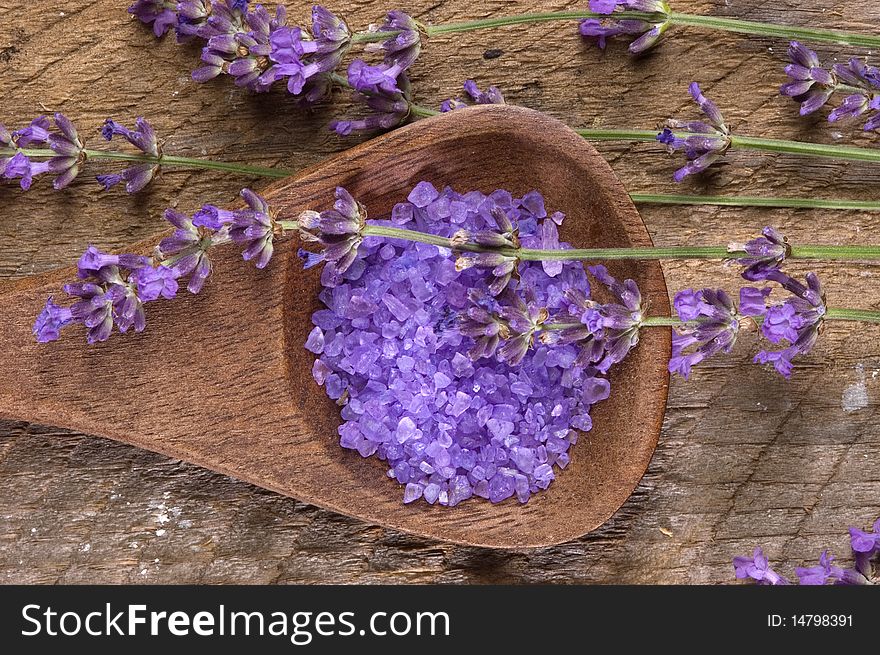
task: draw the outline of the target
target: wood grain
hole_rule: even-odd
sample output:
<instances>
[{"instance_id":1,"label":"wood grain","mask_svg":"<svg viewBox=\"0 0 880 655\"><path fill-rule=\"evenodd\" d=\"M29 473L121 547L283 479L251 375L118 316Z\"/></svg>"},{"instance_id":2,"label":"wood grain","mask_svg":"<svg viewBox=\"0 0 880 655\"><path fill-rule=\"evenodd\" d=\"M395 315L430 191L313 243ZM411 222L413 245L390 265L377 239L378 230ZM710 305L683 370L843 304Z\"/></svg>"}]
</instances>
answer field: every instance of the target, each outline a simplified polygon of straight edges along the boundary
<instances>
[{"instance_id":1,"label":"wood grain","mask_svg":"<svg viewBox=\"0 0 880 655\"><path fill-rule=\"evenodd\" d=\"M4 423L0 439L0 580L11 582L662 582L725 583L731 581L730 557L760 544L789 571L827 546L845 558L847 524L866 526L880 514L880 469L877 402L880 356L878 327L831 326L790 384L749 363L756 341L745 338L733 354L672 385L663 434L647 475L625 506L600 531L562 546L512 553L450 545L397 533L307 506L197 468L93 437L20 423ZM187 79L197 50L154 41L149 32L129 23L122 2L66 1L63 7L41 0L26 6L0 1L6 19L0 30L0 72L9 91L0 100L0 119L8 124L48 109L65 111L86 131L110 115L125 121L142 114L153 120L169 151L296 168L308 166L352 143L324 132L325 122L347 110L345 101L309 114L296 113L281 94L252 98L222 83L200 87ZM688 29L671 30L654 54L631 60L620 43L601 52L573 37L573 26L558 24L438 38L426 47L412 77L419 102L434 105L456 93L464 78L498 84L511 102L546 111L572 125L652 127L669 115L693 112L685 87L694 78L719 103L733 129L747 134L877 146L876 137L850 124L828 125L821 118L799 119L794 105L778 95L785 46L784 42ZM145 195L101 194L85 179L63 194L50 193L44 184L26 194L1 186L0 275L13 279L71 263L90 242L113 249L153 234L164 206L191 208L203 202L229 202L248 178L170 171ZM669 179L676 165L653 145L606 144L599 148L632 191L814 195L877 199L880 167L752 153L731 153L730 162L711 175L676 186ZM641 206L640 210L657 245L712 244L742 239L771 222L796 241L850 244L880 241L880 216L870 213ZM676 0L676 10L870 31L880 18L880 9L850 0L698 2ZM874 265L815 264L834 304L878 309L880 270ZM484 1L413 2L404 6L420 19L439 22L527 10L526 3ZM735 286L730 271L717 264L664 264L670 290L697 285ZM371 1L344 3L352 25L366 25L390 7ZM867 52L824 45L817 48L823 59ZM576 8L584 3L538 2L528 8ZM306 3L287 3L293 20L303 20ZM503 50L500 58L482 58L489 48Z\"/></svg>"}]
</instances>

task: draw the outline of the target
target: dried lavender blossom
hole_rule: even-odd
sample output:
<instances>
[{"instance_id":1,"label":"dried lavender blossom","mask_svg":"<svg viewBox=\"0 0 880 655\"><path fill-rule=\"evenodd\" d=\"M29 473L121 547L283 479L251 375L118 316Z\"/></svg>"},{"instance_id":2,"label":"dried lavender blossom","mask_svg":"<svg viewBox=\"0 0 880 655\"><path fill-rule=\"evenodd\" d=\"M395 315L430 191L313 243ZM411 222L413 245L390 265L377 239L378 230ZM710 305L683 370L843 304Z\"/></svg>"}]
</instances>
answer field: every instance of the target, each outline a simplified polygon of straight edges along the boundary
<instances>
[{"instance_id":1,"label":"dried lavender blossom","mask_svg":"<svg viewBox=\"0 0 880 655\"><path fill-rule=\"evenodd\" d=\"M736 259L736 263L745 267L742 273L742 277L750 281L757 281L766 280L771 273L778 273L782 264L791 253L791 247L786 237L770 226L766 226L762 231L762 235L744 244L734 243L729 244L728 249L732 251L745 251L747 256Z\"/></svg>"},{"instance_id":2,"label":"dried lavender blossom","mask_svg":"<svg viewBox=\"0 0 880 655\"><path fill-rule=\"evenodd\" d=\"M226 234L231 241L244 246L243 257L245 261L255 260L256 267L262 269L270 262L274 249L274 239L279 229L266 200L248 188L241 189L240 194L247 204L248 209L227 210L211 205L204 205L192 218L192 223L195 228L204 228L215 231L221 230L226 227Z\"/></svg>"},{"instance_id":3,"label":"dried lavender blossom","mask_svg":"<svg viewBox=\"0 0 880 655\"><path fill-rule=\"evenodd\" d=\"M817 54L797 41L791 41L789 47L788 52L791 62L784 70L791 80L780 87L780 93L785 96L791 97L800 104L800 115L807 115L816 111L826 104L834 92L837 82L833 73L821 67Z\"/></svg>"},{"instance_id":4,"label":"dried lavender blossom","mask_svg":"<svg viewBox=\"0 0 880 655\"><path fill-rule=\"evenodd\" d=\"M687 379L693 366L721 352L728 353L732 350L742 324L748 318L763 314L763 298L771 291L745 288L741 292L741 305L745 307L740 314L729 295L721 289L684 290L676 293L673 304L679 318L685 324L674 329L672 341L672 355L668 368L671 373L677 373ZM760 314L754 313L754 295L761 297Z\"/></svg>"},{"instance_id":5,"label":"dried lavender blossom","mask_svg":"<svg viewBox=\"0 0 880 655\"><path fill-rule=\"evenodd\" d=\"M686 166L676 171L673 177L676 182L680 182L687 176L705 171L710 166L721 158L730 145L730 132L718 107L710 100L703 95L698 84L694 82L689 85L689 92L708 121L682 121L674 119L666 120L664 128L657 137L658 141L666 145L671 153L681 149L689 160Z\"/></svg>"},{"instance_id":6,"label":"dried lavender blossom","mask_svg":"<svg viewBox=\"0 0 880 655\"><path fill-rule=\"evenodd\" d=\"M470 103L459 98L451 98L443 102L440 107L440 111L444 113L459 108L469 106L469 104L481 105L488 104L505 104L504 98L500 90L494 85L489 86L485 91L481 91L474 80L465 80L463 87L465 92L470 99Z\"/></svg>"},{"instance_id":7,"label":"dried lavender blossom","mask_svg":"<svg viewBox=\"0 0 880 655\"><path fill-rule=\"evenodd\" d=\"M372 112L361 119L334 120L328 127L343 137L359 131L372 131L392 128L402 123L409 117L411 92L409 80L405 73L396 73L386 66L371 66L360 60L354 60L348 68L348 81L354 91L352 99L365 105Z\"/></svg>"},{"instance_id":8,"label":"dried lavender blossom","mask_svg":"<svg viewBox=\"0 0 880 655\"><path fill-rule=\"evenodd\" d=\"M859 91L846 97L841 105L831 112L828 120L832 122L845 118L850 118L860 116L869 110L875 112L866 122L863 127L866 132L880 128L880 69L873 66L868 66L863 60L856 58L851 58L847 64L834 64L832 70L838 81Z\"/></svg>"},{"instance_id":9,"label":"dried lavender blossom","mask_svg":"<svg viewBox=\"0 0 880 655\"><path fill-rule=\"evenodd\" d=\"M235 57L228 64L225 72L232 76L236 85L257 92L267 91L274 79L267 80L263 75L271 66L269 57L273 50L271 36L284 27L286 20L286 9L280 5L276 7L275 15L271 16L262 5L256 5L253 9L248 11L245 17L249 30L245 32L238 32L231 39L225 35L212 37L208 42L208 49L218 50L225 47L225 54ZM211 45L219 40L216 46Z\"/></svg>"},{"instance_id":10,"label":"dried lavender blossom","mask_svg":"<svg viewBox=\"0 0 880 655\"><path fill-rule=\"evenodd\" d=\"M421 36L422 28L410 15L398 10L394 10L387 13L384 23L377 26L371 24L369 31L373 33L390 32L394 34L384 41L376 43L369 43L363 48L367 52L381 52L384 56L384 65L396 68L402 72L411 67L418 57L421 49Z\"/></svg>"},{"instance_id":11,"label":"dried lavender blossom","mask_svg":"<svg viewBox=\"0 0 880 655\"><path fill-rule=\"evenodd\" d=\"M622 361L639 340L639 331L644 315L644 309L640 292L635 282L629 278L622 283L609 274L604 265L589 266L589 273L609 290L615 301L602 304L590 298L577 289L568 290L566 295L570 304L569 311L572 315L576 315L592 337L593 344L601 344L601 348L597 352L590 348L596 362L596 369L601 372L607 372L611 366Z\"/></svg>"},{"instance_id":12,"label":"dried lavender blossom","mask_svg":"<svg viewBox=\"0 0 880 655\"><path fill-rule=\"evenodd\" d=\"M872 577L871 564L871 560L880 555L880 518L873 525L872 532L866 532L854 527L849 528L851 547L853 551L856 563L856 569L867 578Z\"/></svg>"},{"instance_id":13,"label":"dried lavender blossom","mask_svg":"<svg viewBox=\"0 0 880 655\"><path fill-rule=\"evenodd\" d=\"M841 584L870 584L866 577L856 570L841 568L832 564L834 557L826 550L821 554L818 565L811 567L796 567L795 572L801 585L825 585L828 581Z\"/></svg>"},{"instance_id":14,"label":"dried lavender blossom","mask_svg":"<svg viewBox=\"0 0 880 655\"><path fill-rule=\"evenodd\" d=\"M828 121L835 122L842 119L859 117L869 112L873 112L863 126L866 131L880 129L880 69L869 65L862 59L852 58L846 64L836 63L828 69L822 67L817 54L796 41L791 41L789 48L790 63L785 69L790 81L780 87L781 94L792 98L800 104L800 115L813 113L825 105L836 91L849 93L841 103L829 113Z\"/></svg>"},{"instance_id":15,"label":"dried lavender blossom","mask_svg":"<svg viewBox=\"0 0 880 655\"><path fill-rule=\"evenodd\" d=\"M362 232L366 215L362 206L342 187L338 187L335 192L335 200L333 209L322 212L307 211L302 213L299 218L300 236L305 242L318 244L322 249L320 253L311 253L302 249L299 254L304 260L305 269L327 261L336 274L343 274L356 260L358 249L363 240Z\"/></svg>"},{"instance_id":16,"label":"dried lavender blossom","mask_svg":"<svg viewBox=\"0 0 880 655\"><path fill-rule=\"evenodd\" d=\"M826 312L825 301L820 282L815 273L807 273L806 278L807 286L780 272L768 273L767 279L778 283L793 296L782 303L768 307L761 328L762 334L772 343L777 344L787 340L790 345L778 351L763 350L755 356L754 361L761 364L771 363L779 373L786 377L790 377L793 367L792 360L795 356L809 353L815 344Z\"/></svg>"},{"instance_id":17,"label":"dried lavender blossom","mask_svg":"<svg viewBox=\"0 0 880 655\"><path fill-rule=\"evenodd\" d=\"M733 559L733 563L736 579L742 579L751 578L759 584L766 585L787 585L791 583L774 570L769 564L768 558L764 555L763 551L760 547L756 547L752 557L738 556Z\"/></svg>"},{"instance_id":18,"label":"dried lavender blossom","mask_svg":"<svg viewBox=\"0 0 880 655\"><path fill-rule=\"evenodd\" d=\"M176 278L170 269L162 266L153 267L151 259L136 255L109 255L90 245L78 262L78 276L81 281L65 284L64 291L73 302L68 306L60 306L50 297L34 325L33 331L37 341L44 343L58 339L62 328L72 324L82 324L87 330L87 339L90 344L107 340L115 326L122 334L131 329L140 333L146 326L143 304L161 297L172 298L177 292ZM161 285L156 285L156 280L162 280Z\"/></svg>"},{"instance_id":19,"label":"dried lavender blossom","mask_svg":"<svg viewBox=\"0 0 880 655\"><path fill-rule=\"evenodd\" d=\"M317 5L313 7L311 34L298 27L284 27L274 30L270 37L271 48L270 57L273 64L259 79L266 88L277 80L286 78L288 91L306 104L312 104L329 98L332 87L331 73L339 66L343 55L350 42L351 34L345 22L323 7Z\"/></svg>"},{"instance_id":20,"label":"dried lavender blossom","mask_svg":"<svg viewBox=\"0 0 880 655\"><path fill-rule=\"evenodd\" d=\"M591 12L609 15L609 18L601 19L592 18L581 20L579 30L583 37L596 38L599 48L604 49L606 45L606 39L621 35L640 35L629 44L629 51L634 54L645 52L656 44L668 27L668 23L663 17L671 11L665 0L592 0L589 4ZM624 18L613 18L613 12L618 9L658 14L657 22L640 19Z\"/></svg>"},{"instance_id":21,"label":"dried lavender blossom","mask_svg":"<svg viewBox=\"0 0 880 655\"><path fill-rule=\"evenodd\" d=\"M98 180L107 190L124 180L126 184L126 192L133 193L142 190L153 178L159 167L160 152L156 134L151 125L142 117L137 117L135 123L136 129L132 130L109 118L105 122L101 132L103 137L109 142L115 136L121 136L143 153L157 160L134 164L120 173L114 174L104 174L96 176Z\"/></svg>"},{"instance_id":22,"label":"dried lavender blossom","mask_svg":"<svg viewBox=\"0 0 880 655\"><path fill-rule=\"evenodd\" d=\"M0 123L0 147L11 149L28 148L34 146L48 147L57 154L46 161L33 161L21 151L7 158L0 157L0 177L7 179L19 179L21 188L26 191L31 187L34 178L45 173L52 173L56 175L52 185L57 191L65 187L78 175L80 165L84 158L82 142L73 123L61 113L55 113L52 121L46 115L35 118L26 128L11 133Z\"/></svg>"},{"instance_id":23,"label":"dried lavender blossom","mask_svg":"<svg viewBox=\"0 0 880 655\"><path fill-rule=\"evenodd\" d=\"M128 12L144 24L151 25L155 36L159 37L163 35L170 29L176 27L178 20L178 16L176 11L164 0L137 0L128 8Z\"/></svg>"},{"instance_id":24,"label":"dried lavender blossom","mask_svg":"<svg viewBox=\"0 0 880 655\"><path fill-rule=\"evenodd\" d=\"M880 519L874 523L874 535L867 533L850 526L851 544L855 560L855 568L843 568L833 564L835 558L826 550L822 552L817 565L810 567L796 567L795 572L800 585L824 585L829 583L840 585L861 585L872 584L871 560L880 552L880 547L874 537L880 535ZM760 584L771 585L786 585L791 583L771 568L767 559L760 547L756 547L752 557L737 556L733 558L734 573L738 579L752 578Z\"/></svg>"},{"instance_id":25,"label":"dried lavender blossom","mask_svg":"<svg viewBox=\"0 0 880 655\"><path fill-rule=\"evenodd\" d=\"M212 270L212 265L207 251L212 247L229 241L227 229L215 230L194 224L193 219L185 214L169 208L164 213L164 219L176 229L171 236L163 238L158 245L157 254L163 259L167 259L177 279L190 276L187 288L193 294L199 293Z\"/></svg>"},{"instance_id":26,"label":"dried lavender blossom","mask_svg":"<svg viewBox=\"0 0 880 655\"><path fill-rule=\"evenodd\" d=\"M596 371L574 367L579 348L574 344L545 345L535 337L544 315L567 310L564 289L590 290L582 264L567 261L561 274L551 278L536 261L518 263L516 285L500 299L488 295L485 274L473 267L457 271L449 249L420 243L366 236L345 272L325 266L321 299L326 308L316 312L306 347L318 355L312 372L330 397L343 404L340 444L366 457L375 455L388 463L388 475L402 485L404 503L419 500L452 506L474 495L498 502L515 495L521 503L551 483L558 468L569 463L568 450L578 435L572 428L589 429L589 405L608 396L608 384ZM458 230L473 234L500 229L492 211L500 208L521 238L539 232L542 221L532 214L536 198L516 199L506 192L460 194L422 182L391 214L390 225L429 232L450 239ZM515 335L523 338L508 347L507 360L520 359L516 367L489 355L474 360L462 353L495 354ZM482 353L473 351L485 336ZM368 225L389 225L387 221L369 221Z\"/></svg>"}]
</instances>

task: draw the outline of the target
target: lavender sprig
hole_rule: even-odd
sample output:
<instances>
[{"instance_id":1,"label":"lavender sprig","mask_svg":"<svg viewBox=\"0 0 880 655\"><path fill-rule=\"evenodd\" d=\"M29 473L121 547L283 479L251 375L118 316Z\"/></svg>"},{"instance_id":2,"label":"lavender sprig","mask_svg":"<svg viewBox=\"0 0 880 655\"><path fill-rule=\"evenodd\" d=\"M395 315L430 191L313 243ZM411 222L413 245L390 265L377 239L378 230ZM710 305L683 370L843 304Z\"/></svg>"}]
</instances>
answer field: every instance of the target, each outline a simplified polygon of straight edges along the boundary
<instances>
[{"instance_id":1,"label":"lavender sprig","mask_svg":"<svg viewBox=\"0 0 880 655\"><path fill-rule=\"evenodd\" d=\"M159 168L159 162L161 157L156 134L151 125L143 117L137 117L135 123L136 129L132 130L111 119L106 120L101 132L104 138L109 142L115 136L121 136L143 153L149 157L150 161L135 164L120 173L98 175L97 179L107 190L122 181L126 181L126 192L134 193L144 188L153 178Z\"/></svg>"},{"instance_id":2,"label":"lavender sprig","mask_svg":"<svg viewBox=\"0 0 880 655\"><path fill-rule=\"evenodd\" d=\"M805 115L815 112L827 103L835 92L839 91L848 94L841 103L829 114L828 121L833 122L847 118L855 118L874 111L862 127L865 131L880 129L880 70L861 59L852 58L845 64L836 63L829 69L823 68L816 53L796 41L791 41L789 48L790 63L785 70L790 80L780 88L781 94L792 98L800 104L800 114Z\"/></svg>"},{"instance_id":3,"label":"lavender sprig","mask_svg":"<svg viewBox=\"0 0 880 655\"><path fill-rule=\"evenodd\" d=\"M162 298L171 299L177 295L179 284L188 276L187 289L194 294L200 293L212 270L209 252L214 247L233 242L244 246L243 259L254 261L257 268L264 268L271 258L273 238L282 232L264 199L247 188L240 193L248 205L247 209L229 211L206 205L192 217L168 208L163 216L175 229L171 235L160 240L153 257L132 254L112 255L90 246L78 261L77 280L62 287L72 304L58 305L51 296L34 324L33 331L38 342L43 343L59 339L63 327L78 324L86 327L88 344L106 341L116 327L121 333L143 331L146 326L145 304Z\"/></svg>"},{"instance_id":4,"label":"lavender sprig","mask_svg":"<svg viewBox=\"0 0 880 655\"><path fill-rule=\"evenodd\" d=\"M496 204L485 208L489 227L473 233L461 229L446 237L364 221L364 210L342 188L336 191L344 211L306 212L289 226L302 230L305 239L322 247L322 252L300 252L308 268L328 260L330 278L337 279L355 262L361 242L370 236L432 244L452 253L458 272L471 269L484 271L485 292L474 298L464 320L466 334L477 341L470 355L477 359L496 355L510 341L515 342L504 352L519 354L523 344L578 344L581 348L580 363L602 372L623 360L638 343L641 328L660 326L676 327L670 371L688 378L692 365L731 350L742 327L761 323L762 334L773 344L786 340L791 344L779 351L762 350L754 359L759 363L772 363L778 372L789 378L795 356L809 353L817 339L820 326L826 320L880 320L879 312L826 308L817 276L809 274L806 287L783 272L780 267L786 256L802 256L806 252L789 246L785 237L771 228L733 254L728 248L632 249L574 249L559 242L556 226L562 215L548 217L542 201L533 203L528 193L522 200L526 213L513 222L507 210ZM684 290L675 296L676 318L646 315L638 288L631 279L620 283L602 266L589 267L592 275L609 289L615 301L601 304L575 288L567 290L568 310L555 315L539 315L534 308L511 301L510 291L519 287L522 264L539 261L550 278L560 273L556 266L565 261L602 258L719 257L730 255L743 266L743 278L777 283L795 297L768 308L766 302L771 288L742 287L738 311L723 289ZM437 207L438 195L433 186L423 181L411 191L404 217L423 209L448 214L453 210L446 204ZM519 328L505 316L505 307L520 317ZM519 235L524 224L528 233Z\"/></svg>"},{"instance_id":5,"label":"lavender sprig","mask_svg":"<svg viewBox=\"0 0 880 655\"><path fill-rule=\"evenodd\" d=\"M634 54L641 54L656 45L670 24L668 15L670 11L668 3L664 0L590 0L589 5L591 11L609 16L606 18L589 18L581 21L579 29L581 35L590 38L596 38L599 48L605 49L607 39L622 35L638 36L629 45L629 51ZM632 11L658 15L659 20L655 22L641 18L627 18L627 11ZM617 14L621 18L614 18Z\"/></svg>"},{"instance_id":6,"label":"lavender sprig","mask_svg":"<svg viewBox=\"0 0 880 655\"><path fill-rule=\"evenodd\" d=\"M808 273L806 277L807 286L781 272L769 273L766 279L777 282L794 296L781 303L768 307L761 326L762 333L771 343L778 344L786 340L790 345L778 351L763 350L755 356L755 362L772 364L779 373L786 377L790 377L792 370L792 359L798 355L807 354L814 346L818 338L819 330L826 315L825 299L818 276L814 273Z\"/></svg>"},{"instance_id":7,"label":"lavender sprig","mask_svg":"<svg viewBox=\"0 0 880 655\"><path fill-rule=\"evenodd\" d=\"M236 84L255 92L267 92L277 81L285 81L288 91L303 105L311 105L328 99L335 84L349 85L335 73L354 39L345 21L322 6L314 5L310 29L286 25L286 10L279 4L271 14L262 4L250 6L246 0L190 0L174 4L158 3L154 0L139 0L128 10L143 22L153 25L158 37L174 25L180 40L199 38L205 40L201 58L202 65L192 73L196 82L206 82L222 75L232 75ZM367 43L366 52L383 52L383 64L367 72L383 75L389 81L381 87L384 93L392 94L392 87L402 90L406 83L401 77L416 60L420 52L423 27L405 13L396 10L388 13L384 23L357 35L359 40ZM351 84L360 93L363 85Z\"/></svg>"},{"instance_id":8,"label":"lavender sprig","mask_svg":"<svg viewBox=\"0 0 880 655\"><path fill-rule=\"evenodd\" d=\"M156 133L146 119L137 117L133 131L113 119L107 119L101 129L102 136L109 141L118 135L138 149L138 153L86 148L74 124L63 114L55 113L51 120L46 116L38 116L26 127L11 133L0 123L0 178L19 179L22 190L28 190L39 175L56 174L52 186L57 190L67 187L78 175L83 164L88 161L125 162L131 165L121 172L112 172L97 174L96 178L107 190L123 181L128 192L135 193L151 182L162 166L169 165L232 172L270 177L287 177L290 171L225 162L162 154Z\"/></svg>"},{"instance_id":9,"label":"lavender sprig","mask_svg":"<svg viewBox=\"0 0 880 655\"><path fill-rule=\"evenodd\" d=\"M0 123L0 150L15 152L8 157L0 155L0 177L7 179L20 179L21 190L28 190L31 186L34 178L45 173L57 174L52 185L57 191L65 187L78 175L80 165L85 159L84 149L75 127L67 117L60 113L55 113L51 122L47 116L40 116L33 120L28 127L11 133ZM33 157L22 151L35 146L48 146L50 158L45 161L34 161Z\"/></svg>"},{"instance_id":10,"label":"lavender sprig","mask_svg":"<svg viewBox=\"0 0 880 655\"><path fill-rule=\"evenodd\" d=\"M689 92L708 121L682 121L674 119L667 120L661 132L656 139L667 146L670 152L682 150L689 161L687 165L676 171L673 177L679 183L687 176L705 171L710 166L721 158L731 143L730 132L717 105L703 95L699 85L694 81L689 87Z\"/></svg>"},{"instance_id":11,"label":"lavender sprig","mask_svg":"<svg viewBox=\"0 0 880 655\"><path fill-rule=\"evenodd\" d=\"M851 546L855 560L855 568L843 568L833 564L835 558L826 549L820 556L818 564L810 567L796 567L795 573L800 585L824 585L829 583L839 585L859 585L872 584L873 575L871 562L880 552L880 518L874 525L874 533L867 533L850 526ZM767 558L760 547L756 547L752 557L739 556L732 558L736 579L754 579L758 584L771 585L787 585L791 583L771 567Z\"/></svg>"},{"instance_id":12,"label":"lavender sprig","mask_svg":"<svg viewBox=\"0 0 880 655\"><path fill-rule=\"evenodd\" d=\"M384 65L372 66L361 60L355 60L349 65L347 82L353 90L353 100L366 106L370 113L362 118L335 120L329 124L329 129L344 137L354 132L367 132L395 127L406 121L411 112L411 88L407 75Z\"/></svg>"}]
</instances>

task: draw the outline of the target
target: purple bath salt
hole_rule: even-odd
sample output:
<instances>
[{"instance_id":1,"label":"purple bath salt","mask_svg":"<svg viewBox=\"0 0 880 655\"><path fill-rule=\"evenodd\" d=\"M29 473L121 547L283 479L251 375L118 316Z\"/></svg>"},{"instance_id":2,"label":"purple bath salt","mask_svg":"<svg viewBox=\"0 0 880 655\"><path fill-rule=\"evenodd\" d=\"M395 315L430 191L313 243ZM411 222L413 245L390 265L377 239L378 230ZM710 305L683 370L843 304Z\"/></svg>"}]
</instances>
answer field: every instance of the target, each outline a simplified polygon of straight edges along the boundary
<instances>
[{"instance_id":1,"label":"purple bath salt","mask_svg":"<svg viewBox=\"0 0 880 655\"><path fill-rule=\"evenodd\" d=\"M313 374L331 398L341 403L340 445L367 457L376 456L387 464L387 475L401 485L404 503L423 502L452 506L474 496L498 503L512 497L525 504L532 494L547 488L570 460L569 451L579 431L591 429L590 406L608 396L608 382L592 369L578 369L576 344L546 344L536 338L519 364L512 366L493 357L470 358L475 341L458 330L459 319L470 306L469 290L487 290L487 274L476 267L458 271L451 250L426 244L367 236L359 246L355 262L341 275L325 275L320 298L326 308L315 312L306 347L317 356ZM557 226L564 218L558 213L548 216L541 195L534 191L517 200L507 191L458 193L421 182L393 209L389 220L369 220L368 224L394 226L449 237L461 229L473 233L500 228L492 213L502 209L524 245L540 248L550 240L556 248ZM552 315L568 311L565 291L575 288L589 296L589 284L581 262L562 262L548 271L540 262L521 262L509 285L514 294L528 286L532 298Z\"/></svg>"}]
</instances>

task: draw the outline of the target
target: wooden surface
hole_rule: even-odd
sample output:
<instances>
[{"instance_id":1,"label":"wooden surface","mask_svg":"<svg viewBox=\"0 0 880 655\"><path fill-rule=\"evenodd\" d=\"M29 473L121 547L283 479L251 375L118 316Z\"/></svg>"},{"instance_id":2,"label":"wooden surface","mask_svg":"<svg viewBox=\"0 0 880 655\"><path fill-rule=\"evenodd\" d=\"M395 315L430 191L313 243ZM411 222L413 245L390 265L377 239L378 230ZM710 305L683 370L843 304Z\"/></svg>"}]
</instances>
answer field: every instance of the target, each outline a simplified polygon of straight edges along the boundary
<instances>
[{"instance_id":1,"label":"wooden surface","mask_svg":"<svg viewBox=\"0 0 880 655\"><path fill-rule=\"evenodd\" d=\"M262 272L242 260L238 248L228 247L211 254L214 269L210 286L196 296L188 294L148 309L148 331L85 348L82 329L48 345L34 342L32 320L65 280L76 279L75 267L23 278L0 289L0 357L8 360L4 378L0 378L0 417L52 424L110 438L178 458L365 521L455 543L505 549L556 545L578 538L604 523L627 499L646 471L658 440L667 399L671 340L667 329L645 333L637 350L609 374L615 393L591 412L594 428L580 437L571 463L552 486L522 506L513 498L495 505L476 498L451 509L424 503L402 504L403 488L387 479L388 464L339 447L340 409L312 379L314 355L304 348L320 303L321 268L304 271L296 250L302 243L289 235L277 241L271 266ZM375 216L384 216L421 181L486 192L504 188L519 198L538 186L547 205L568 215L559 236L575 246L650 247L649 234L625 191L600 153L564 124L537 111L514 106L481 106L413 123L335 156L295 177L271 184L263 195L280 220L295 220L302 211L332 207L335 187L343 186ZM660 314L669 313L664 275L658 263L610 262L610 274L637 282L644 301ZM160 236L125 251L150 252ZM493 161L498 150L510 155L504 163Z\"/></svg>"},{"instance_id":2,"label":"wooden surface","mask_svg":"<svg viewBox=\"0 0 880 655\"><path fill-rule=\"evenodd\" d=\"M877 400L880 353L878 327L831 325L790 383L749 363L755 339L744 338L733 354L673 383L659 447L635 495L601 530L562 546L514 553L449 545L380 528L320 510L204 470L114 442L36 425L3 423L0 434L0 580L7 582L731 582L730 558L761 543L786 572L826 546L847 557L846 526L868 526L880 513L880 468ZM149 117L166 141L165 151L300 168L352 144L322 130L345 105L298 114L281 94L251 98L223 82L201 87L188 80L197 50L154 41L150 32L128 22L122 2L14 3L0 0L0 71L6 92L0 100L0 120L11 125L45 110L63 110L86 132L108 116L130 121L138 113ZM785 42L685 29L671 30L655 53L635 61L616 43L602 53L573 36L574 25L558 24L438 38L426 47L412 77L419 102L436 105L468 78L500 85L509 101L545 111L574 125L652 127L671 114L695 115L685 85L696 78L723 109L733 129L747 134L877 146L878 136L862 134L857 126L799 118L792 102L778 96ZM101 193L85 179L63 194L51 193L44 181L26 195L5 184L0 190L0 276L14 279L71 263L90 242L111 249L153 234L164 206L231 201L239 187L255 181L212 173L168 172L146 194ZM600 149L631 191L817 195L877 199L880 166L838 163L738 152L717 172L677 187L669 180L676 165L652 145L603 144ZM781 228L794 241L850 244L880 241L880 215L850 212L641 207L643 216L657 245L712 244L744 239L769 222ZM870 31L880 18L880 9L854 2L675 1L677 10ZM880 270L876 266L816 264L833 305L880 308ZM443 21L525 10L525 2L412 2L403 7L422 20ZM732 273L717 262L664 264L670 290L695 285L737 285ZM366 25L392 6L346 2L352 25ZM822 46L820 56L845 58L857 50ZM290 4L292 19L306 16L305 4ZM541 3L541 7L573 8L584 3ZM498 58L483 58L488 48L503 50Z\"/></svg>"}]
</instances>

